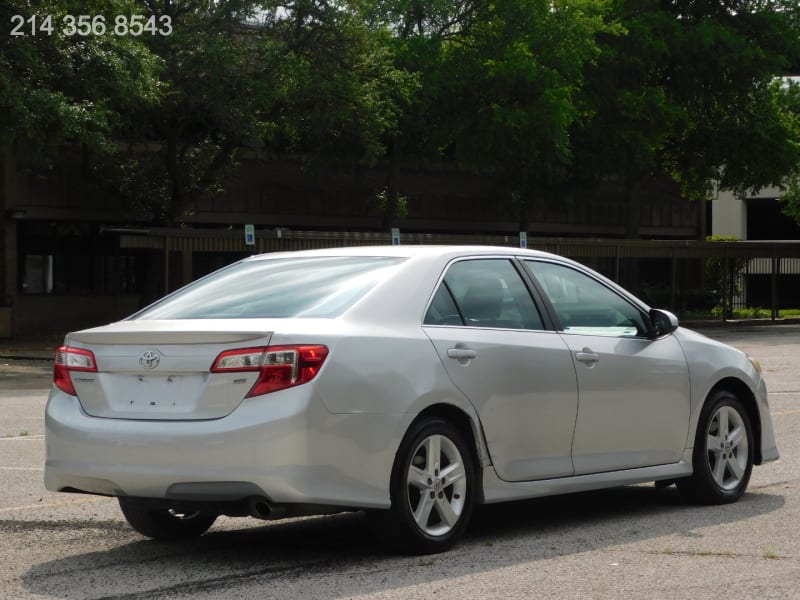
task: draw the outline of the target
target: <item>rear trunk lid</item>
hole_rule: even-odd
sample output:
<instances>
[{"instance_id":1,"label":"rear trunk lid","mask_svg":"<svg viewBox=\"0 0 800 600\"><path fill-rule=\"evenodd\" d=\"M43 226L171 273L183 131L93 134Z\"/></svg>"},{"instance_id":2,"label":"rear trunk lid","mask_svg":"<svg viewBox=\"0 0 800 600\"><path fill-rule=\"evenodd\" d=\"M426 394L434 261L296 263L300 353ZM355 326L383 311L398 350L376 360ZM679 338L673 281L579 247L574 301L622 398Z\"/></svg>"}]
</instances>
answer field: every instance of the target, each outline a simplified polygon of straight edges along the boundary
<instances>
[{"instance_id":1,"label":"rear trunk lid","mask_svg":"<svg viewBox=\"0 0 800 600\"><path fill-rule=\"evenodd\" d=\"M268 346L272 331L260 329L252 320L194 320L164 321L143 320L122 322L69 334L66 345L89 350L95 354L97 372L72 371L70 375L79 400L85 412L95 417L144 420L197 420L221 418L231 413L242 401L258 378L258 372L211 373L211 367L218 355L225 350Z\"/></svg>"}]
</instances>

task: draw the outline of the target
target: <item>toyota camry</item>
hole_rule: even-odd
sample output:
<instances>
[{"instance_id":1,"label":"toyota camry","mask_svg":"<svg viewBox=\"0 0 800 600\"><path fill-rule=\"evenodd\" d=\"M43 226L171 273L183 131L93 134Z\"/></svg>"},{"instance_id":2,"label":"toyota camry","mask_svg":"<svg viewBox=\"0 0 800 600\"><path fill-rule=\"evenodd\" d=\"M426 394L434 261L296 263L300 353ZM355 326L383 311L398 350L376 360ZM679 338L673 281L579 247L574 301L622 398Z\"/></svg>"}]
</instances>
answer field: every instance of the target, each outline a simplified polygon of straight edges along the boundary
<instances>
[{"instance_id":1,"label":"toyota camry","mask_svg":"<svg viewBox=\"0 0 800 600\"><path fill-rule=\"evenodd\" d=\"M679 326L676 316L650 307L608 279L574 261L539 251L493 247L401 247L349 248L266 254L244 259L204 277L117 323L70 333L56 353L53 384L46 410L46 486L49 490L115 496L128 523L142 535L157 539L183 539L204 534L220 514L270 519L353 510L366 510L376 532L396 548L421 554L446 550L465 534L474 505L648 482L675 484L688 501L711 504L733 503L745 492L753 466L778 458L765 385L758 362L744 353Z\"/></svg>"}]
</instances>

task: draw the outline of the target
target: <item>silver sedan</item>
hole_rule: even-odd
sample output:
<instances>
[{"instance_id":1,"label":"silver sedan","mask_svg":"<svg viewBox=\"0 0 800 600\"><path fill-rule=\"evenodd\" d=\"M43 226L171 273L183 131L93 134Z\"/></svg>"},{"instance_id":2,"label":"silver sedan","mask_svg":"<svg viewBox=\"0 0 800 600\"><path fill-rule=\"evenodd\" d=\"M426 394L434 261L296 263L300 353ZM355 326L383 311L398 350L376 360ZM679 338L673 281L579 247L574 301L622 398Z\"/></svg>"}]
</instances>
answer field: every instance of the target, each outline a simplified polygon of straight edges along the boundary
<instances>
[{"instance_id":1,"label":"silver sedan","mask_svg":"<svg viewBox=\"0 0 800 600\"><path fill-rule=\"evenodd\" d=\"M573 261L543 252L493 247L368 247L257 255L210 274L120 322L69 334L57 352L52 389L46 411L46 486L49 490L115 496L132 528L155 539L181 539L203 534L220 514L265 519L366 509L378 535L405 552L437 552L449 548L464 534L474 505L645 482L675 483L689 501L716 504L736 501L746 490L753 466L779 457L759 363L737 350L680 327L673 314L651 308L602 276Z\"/></svg>"}]
</instances>

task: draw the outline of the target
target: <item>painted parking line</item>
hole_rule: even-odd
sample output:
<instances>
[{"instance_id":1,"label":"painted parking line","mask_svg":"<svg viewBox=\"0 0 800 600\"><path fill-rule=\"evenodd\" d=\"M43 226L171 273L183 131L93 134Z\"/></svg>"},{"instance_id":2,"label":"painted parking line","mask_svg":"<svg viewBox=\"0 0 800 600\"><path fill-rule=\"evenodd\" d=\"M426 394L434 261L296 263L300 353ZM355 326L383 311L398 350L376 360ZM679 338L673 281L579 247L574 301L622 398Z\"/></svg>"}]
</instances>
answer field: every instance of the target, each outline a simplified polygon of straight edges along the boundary
<instances>
[{"instance_id":1,"label":"painted parking line","mask_svg":"<svg viewBox=\"0 0 800 600\"><path fill-rule=\"evenodd\" d=\"M38 434L34 435L12 436L0 437L0 441L39 441L44 439L44 434Z\"/></svg>"},{"instance_id":2,"label":"painted parking line","mask_svg":"<svg viewBox=\"0 0 800 600\"><path fill-rule=\"evenodd\" d=\"M4 470L13 471L42 471L45 469L42 467L18 467L4 466L0 466L0 471Z\"/></svg>"}]
</instances>

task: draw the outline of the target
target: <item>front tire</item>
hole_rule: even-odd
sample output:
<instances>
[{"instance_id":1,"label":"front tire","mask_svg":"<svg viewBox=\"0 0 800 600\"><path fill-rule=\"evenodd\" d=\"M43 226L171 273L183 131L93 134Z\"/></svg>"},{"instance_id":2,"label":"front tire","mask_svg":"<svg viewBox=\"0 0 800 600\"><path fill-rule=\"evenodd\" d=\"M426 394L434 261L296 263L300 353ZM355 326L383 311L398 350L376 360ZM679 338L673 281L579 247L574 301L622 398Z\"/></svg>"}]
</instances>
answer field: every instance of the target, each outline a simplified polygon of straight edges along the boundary
<instances>
[{"instance_id":1,"label":"front tire","mask_svg":"<svg viewBox=\"0 0 800 600\"><path fill-rule=\"evenodd\" d=\"M749 416L741 401L729 392L723 390L715 393L708 400L699 420L693 453L693 476L677 481L680 492L690 501L705 504L722 504L735 502L745 493L752 472L755 443Z\"/></svg>"},{"instance_id":2,"label":"front tire","mask_svg":"<svg viewBox=\"0 0 800 600\"><path fill-rule=\"evenodd\" d=\"M171 541L192 539L200 536L208 530L216 519L216 515L194 512L183 513L168 509L149 507L145 504L119 496L118 500L123 514L131 527L144 536L158 540L166 540Z\"/></svg>"},{"instance_id":3,"label":"front tire","mask_svg":"<svg viewBox=\"0 0 800 600\"><path fill-rule=\"evenodd\" d=\"M475 470L470 447L456 428L440 418L429 418L421 421L412 427L398 450L391 479L391 510L371 513L373 530L391 546L404 552L426 554L442 552L452 547L465 532L472 512L475 481Z\"/></svg>"}]
</instances>

